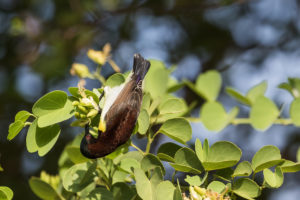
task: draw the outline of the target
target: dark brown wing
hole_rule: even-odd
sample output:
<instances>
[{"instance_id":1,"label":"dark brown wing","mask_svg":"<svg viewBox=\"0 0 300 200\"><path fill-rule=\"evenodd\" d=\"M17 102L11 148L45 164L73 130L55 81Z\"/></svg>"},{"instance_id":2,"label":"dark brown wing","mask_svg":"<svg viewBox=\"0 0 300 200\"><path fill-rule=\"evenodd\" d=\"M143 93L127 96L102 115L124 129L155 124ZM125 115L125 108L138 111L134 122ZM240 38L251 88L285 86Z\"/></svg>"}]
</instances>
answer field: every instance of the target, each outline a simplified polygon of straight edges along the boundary
<instances>
[{"instance_id":1,"label":"dark brown wing","mask_svg":"<svg viewBox=\"0 0 300 200\"><path fill-rule=\"evenodd\" d=\"M89 152L97 157L102 157L112 152L119 146L125 143L130 137L135 125L140 109L142 98L141 81L137 84L133 81L129 81L121 92L114 103L107 113L105 118L106 124L106 133L100 133L100 135L96 142L88 145Z\"/></svg>"}]
</instances>

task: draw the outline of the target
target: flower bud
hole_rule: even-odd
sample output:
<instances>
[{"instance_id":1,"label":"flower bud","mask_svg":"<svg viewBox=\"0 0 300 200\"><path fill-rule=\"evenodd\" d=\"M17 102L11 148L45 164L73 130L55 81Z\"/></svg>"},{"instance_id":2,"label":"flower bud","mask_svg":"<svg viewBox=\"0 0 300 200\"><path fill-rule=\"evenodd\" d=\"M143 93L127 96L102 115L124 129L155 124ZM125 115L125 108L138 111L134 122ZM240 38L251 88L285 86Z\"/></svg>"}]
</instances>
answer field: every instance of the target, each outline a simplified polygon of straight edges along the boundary
<instances>
[{"instance_id":1,"label":"flower bud","mask_svg":"<svg viewBox=\"0 0 300 200\"><path fill-rule=\"evenodd\" d=\"M70 69L70 73L73 75L76 75L81 78L85 78L90 76L90 73L88 67L86 65L77 63L74 63L72 66L71 71Z\"/></svg>"},{"instance_id":2,"label":"flower bud","mask_svg":"<svg viewBox=\"0 0 300 200\"><path fill-rule=\"evenodd\" d=\"M78 109L84 113L88 113L88 111L84 106L80 105L78 105Z\"/></svg>"},{"instance_id":3,"label":"flower bud","mask_svg":"<svg viewBox=\"0 0 300 200\"><path fill-rule=\"evenodd\" d=\"M90 110L90 111L87 115L88 118L92 118L96 116L98 113L98 111L94 109Z\"/></svg>"}]
</instances>

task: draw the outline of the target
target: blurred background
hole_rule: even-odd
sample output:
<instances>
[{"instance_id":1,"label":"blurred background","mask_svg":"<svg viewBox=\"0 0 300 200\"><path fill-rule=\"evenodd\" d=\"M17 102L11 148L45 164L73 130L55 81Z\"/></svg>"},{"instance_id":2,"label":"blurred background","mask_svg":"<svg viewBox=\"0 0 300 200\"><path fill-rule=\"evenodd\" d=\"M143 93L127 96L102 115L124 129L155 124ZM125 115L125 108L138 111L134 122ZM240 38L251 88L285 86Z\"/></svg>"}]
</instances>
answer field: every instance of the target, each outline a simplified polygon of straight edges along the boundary
<instances>
[{"instance_id":1,"label":"blurred background","mask_svg":"<svg viewBox=\"0 0 300 200\"><path fill-rule=\"evenodd\" d=\"M188 79L194 82L199 73L212 69L221 70L224 86L231 86L244 93L252 86L264 80L268 82L267 96L275 101L278 106L284 105L282 116L287 118L289 105L292 100L290 94L277 88L280 83L286 81L288 77L300 77L300 2L295 0L159 0L43 0L0 0L0 154L0 162L5 171L0 173L0 185L7 185L14 191L15 199L38 199L31 191L27 182L29 177L38 176L42 168L51 174L56 174L58 158L65 144L81 131L67 127L68 123L62 124L62 133L56 145L46 156L41 158L36 154L27 153L25 141L26 133L25 129L11 142L7 141L8 127L17 112L22 109L31 111L32 104L44 94L55 89L66 90L71 86L76 86L78 79L70 75L69 71L72 63L78 62L87 64L93 72L95 65L87 58L86 53L89 48L100 50L107 41L112 45L112 58L124 72L131 69L133 54L139 51L144 57L162 60L168 66L175 64L179 66L173 74L178 80ZM247 125L229 126L220 133L213 133L206 130L201 123L193 123L193 140L197 137L201 140L208 138L211 144L219 140L227 140L235 142L243 151L243 159L250 160L256 151L265 145L271 144L279 147L284 158L296 161L296 152L300 144L300 130L292 126L273 126L265 132L259 132ZM260 199L274 200L291 199L298 199L300 195L300 173L285 175L284 185L279 190L266 190ZM183 97L189 102L200 99L185 87L176 94ZM228 109L238 104L223 91L219 99ZM240 117L247 117L248 108L240 105ZM87 89L100 86L97 81L88 81ZM113 73L112 68L104 66L104 75L108 76ZM192 114L198 115L201 102ZM165 138L161 136L157 144L164 142ZM144 145L141 141L140 146Z\"/></svg>"}]
</instances>

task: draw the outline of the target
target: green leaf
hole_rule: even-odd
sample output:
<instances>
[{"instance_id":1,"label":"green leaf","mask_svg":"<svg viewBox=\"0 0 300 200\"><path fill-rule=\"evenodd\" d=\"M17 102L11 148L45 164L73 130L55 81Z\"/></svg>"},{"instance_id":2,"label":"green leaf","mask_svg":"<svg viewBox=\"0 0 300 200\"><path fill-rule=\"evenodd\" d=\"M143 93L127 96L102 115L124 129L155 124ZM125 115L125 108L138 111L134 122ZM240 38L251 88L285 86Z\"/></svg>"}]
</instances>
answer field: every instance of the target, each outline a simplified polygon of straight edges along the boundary
<instances>
[{"instance_id":1,"label":"green leaf","mask_svg":"<svg viewBox=\"0 0 300 200\"><path fill-rule=\"evenodd\" d=\"M149 109L151 101L151 97L149 93L145 93L147 94L144 94L141 107L141 111L143 109L147 109L145 110L149 111Z\"/></svg>"},{"instance_id":2,"label":"green leaf","mask_svg":"<svg viewBox=\"0 0 300 200\"><path fill-rule=\"evenodd\" d=\"M132 158L126 158L122 160L121 160L120 164L120 168L129 173L133 172L132 171L132 169L139 168L141 168L141 166L140 162L139 162L136 160Z\"/></svg>"},{"instance_id":3,"label":"green leaf","mask_svg":"<svg viewBox=\"0 0 300 200\"><path fill-rule=\"evenodd\" d=\"M227 125L227 118L228 118L227 114L225 110L221 104L217 102L206 102L203 106L201 110L200 116L204 126L209 130L214 131L220 131L226 127Z\"/></svg>"},{"instance_id":4,"label":"green leaf","mask_svg":"<svg viewBox=\"0 0 300 200\"><path fill-rule=\"evenodd\" d=\"M176 163L170 163L170 164L175 170L184 172L196 174L200 174L203 170L203 167L197 157L194 151L188 148L184 147L177 151L174 158L175 162Z\"/></svg>"},{"instance_id":5,"label":"green leaf","mask_svg":"<svg viewBox=\"0 0 300 200\"><path fill-rule=\"evenodd\" d=\"M145 135L149 127L150 123L150 118L148 113L147 110L143 109L140 112L139 116L138 117L138 132L143 135Z\"/></svg>"},{"instance_id":6,"label":"green leaf","mask_svg":"<svg viewBox=\"0 0 300 200\"><path fill-rule=\"evenodd\" d=\"M40 127L44 127L64 121L72 117L74 112L74 108L73 108L71 100L69 100L67 95L65 92L61 91L54 91L45 95L38 100L33 106L32 110L34 115L38 116L38 126Z\"/></svg>"},{"instance_id":7,"label":"green leaf","mask_svg":"<svg viewBox=\"0 0 300 200\"><path fill-rule=\"evenodd\" d=\"M234 89L230 87L227 87L226 90L227 94L228 94L236 100L241 103L249 106L251 105L251 103L249 99L245 97L240 93Z\"/></svg>"},{"instance_id":8,"label":"green leaf","mask_svg":"<svg viewBox=\"0 0 300 200\"><path fill-rule=\"evenodd\" d=\"M270 145L262 147L253 157L252 160L252 168L255 173L256 173L263 170L264 169L269 168L283 162L283 161L281 158L280 150L275 146Z\"/></svg>"},{"instance_id":9,"label":"green leaf","mask_svg":"<svg viewBox=\"0 0 300 200\"><path fill-rule=\"evenodd\" d=\"M136 189L139 196L144 200L153 200L155 194L153 193L151 184L149 180L142 169L135 168L137 169L134 170L134 174L136 182Z\"/></svg>"},{"instance_id":10,"label":"green leaf","mask_svg":"<svg viewBox=\"0 0 300 200\"><path fill-rule=\"evenodd\" d=\"M250 112L250 120L251 124L255 129L260 130L262 131L267 129L268 127L272 125L272 123L276 120L279 115L279 111L275 104L269 99L263 96L261 96L257 98Z\"/></svg>"},{"instance_id":11,"label":"green leaf","mask_svg":"<svg viewBox=\"0 0 300 200\"><path fill-rule=\"evenodd\" d=\"M127 184L123 182L118 182L120 183L117 183L113 185L111 190L113 195L113 199L116 200L124 200L128 199L128 200L133 198L135 194Z\"/></svg>"},{"instance_id":12,"label":"green leaf","mask_svg":"<svg viewBox=\"0 0 300 200\"><path fill-rule=\"evenodd\" d=\"M264 178L265 182L266 180L267 185L273 188L277 188L281 186L283 184L283 180L284 178L283 173L280 167L278 165L275 169L275 173L274 173L269 169L265 169L263 170Z\"/></svg>"},{"instance_id":13,"label":"green leaf","mask_svg":"<svg viewBox=\"0 0 300 200\"><path fill-rule=\"evenodd\" d=\"M188 174L184 180L188 183L190 184L188 185L195 186L200 186L202 183L201 177L196 175L194 176L190 176Z\"/></svg>"},{"instance_id":14,"label":"green leaf","mask_svg":"<svg viewBox=\"0 0 300 200\"><path fill-rule=\"evenodd\" d=\"M24 127L25 125L23 121L18 120L16 121L11 124L10 123L9 129L9 133L7 137L8 140L11 140L16 137L19 133Z\"/></svg>"},{"instance_id":15,"label":"green leaf","mask_svg":"<svg viewBox=\"0 0 300 200\"><path fill-rule=\"evenodd\" d=\"M293 87L288 83L282 83L277 87L279 88L287 91L291 93L290 94L294 97L295 97L293 93Z\"/></svg>"},{"instance_id":16,"label":"green leaf","mask_svg":"<svg viewBox=\"0 0 300 200\"><path fill-rule=\"evenodd\" d=\"M49 126L42 128L36 127L35 137L36 141L37 148L39 156L43 156L48 153L55 144L60 134L60 130L61 132L59 125L55 124L56 125Z\"/></svg>"},{"instance_id":17,"label":"green leaf","mask_svg":"<svg viewBox=\"0 0 300 200\"><path fill-rule=\"evenodd\" d=\"M167 89L168 79L169 73L164 64L160 61L154 60L150 60L151 64L151 67L150 67L148 72L145 77L144 82L144 89L145 91L150 93L151 97L154 99L158 97L162 96L166 93Z\"/></svg>"},{"instance_id":18,"label":"green leaf","mask_svg":"<svg viewBox=\"0 0 300 200\"><path fill-rule=\"evenodd\" d=\"M296 163L288 160L284 160L284 161L280 166L284 174L285 173L292 173L300 171L300 162Z\"/></svg>"},{"instance_id":19,"label":"green leaf","mask_svg":"<svg viewBox=\"0 0 300 200\"><path fill-rule=\"evenodd\" d=\"M0 163L0 172L5 170L3 168Z\"/></svg>"},{"instance_id":20,"label":"green leaf","mask_svg":"<svg viewBox=\"0 0 300 200\"><path fill-rule=\"evenodd\" d=\"M38 147L36 143L36 135L37 123L37 119L35 119L30 126L27 133L26 140L26 145L28 152L33 153L37 151L38 149Z\"/></svg>"},{"instance_id":21,"label":"green leaf","mask_svg":"<svg viewBox=\"0 0 300 200\"><path fill-rule=\"evenodd\" d=\"M197 138L195 142L195 151L198 158L201 162L203 162L207 159L205 158L204 157L204 152L202 146L201 141Z\"/></svg>"},{"instance_id":22,"label":"green leaf","mask_svg":"<svg viewBox=\"0 0 300 200\"><path fill-rule=\"evenodd\" d=\"M294 100L293 101L290 108L290 113L291 119L295 126L300 126L300 98L297 98Z\"/></svg>"},{"instance_id":23,"label":"green leaf","mask_svg":"<svg viewBox=\"0 0 300 200\"><path fill-rule=\"evenodd\" d=\"M222 80L221 76L220 76L219 72L215 71L216 70L211 70L199 75L196 81L195 88L198 90L202 97L203 97L208 101L215 101L217 98L219 94L221 88Z\"/></svg>"},{"instance_id":24,"label":"green leaf","mask_svg":"<svg viewBox=\"0 0 300 200\"><path fill-rule=\"evenodd\" d=\"M216 174L215 172L214 177L216 177L222 180L224 180L228 182L231 182L232 180L232 176L234 172L232 168L230 167L222 169L216 171Z\"/></svg>"},{"instance_id":25,"label":"green leaf","mask_svg":"<svg viewBox=\"0 0 300 200\"><path fill-rule=\"evenodd\" d=\"M232 177L243 176L250 176L252 172L252 168L250 163L248 161L244 161L240 163L239 163L235 169L233 174Z\"/></svg>"},{"instance_id":26,"label":"green leaf","mask_svg":"<svg viewBox=\"0 0 300 200\"><path fill-rule=\"evenodd\" d=\"M165 143L160 146L157 152L157 155L161 160L171 162L175 162L174 157L176 152L181 148L182 148L182 147L176 144L169 142L170 143Z\"/></svg>"},{"instance_id":27,"label":"green leaf","mask_svg":"<svg viewBox=\"0 0 300 200\"><path fill-rule=\"evenodd\" d=\"M3 200L11 200L13 197L13 191L8 187L4 186L0 186L0 199Z\"/></svg>"},{"instance_id":28,"label":"green leaf","mask_svg":"<svg viewBox=\"0 0 300 200\"><path fill-rule=\"evenodd\" d=\"M15 116L15 121L18 121L19 120L25 123L27 120L31 115L31 113L27 111L23 110L21 111L19 111Z\"/></svg>"},{"instance_id":29,"label":"green leaf","mask_svg":"<svg viewBox=\"0 0 300 200\"><path fill-rule=\"evenodd\" d=\"M132 151L128 152L125 154L113 160L114 164L117 164L121 162L121 160L128 158L132 158L138 161L138 162L142 162L141 161L143 158L143 154L142 154L138 151Z\"/></svg>"},{"instance_id":30,"label":"green leaf","mask_svg":"<svg viewBox=\"0 0 300 200\"><path fill-rule=\"evenodd\" d=\"M159 184L158 185L155 192L156 196L156 199L159 200L173 200L173 198L175 194L175 189L176 189L173 184L169 181L164 181Z\"/></svg>"},{"instance_id":31,"label":"green leaf","mask_svg":"<svg viewBox=\"0 0 300 200\"><path fill-rule=\"evenodd\" d=\"M58 198L58 195L55 189L50 185L44 181L39 178L35 177L31 177L29 181L29 184L31 189L38 197L42 199L46 199L50 200L50 199L54 200Z\"/></svg>"},{"instance_id":32,"label":"green leaf","mask_svg":"<svg viewBox=\"0 0 300 200\"><path fill-rule=\"evenodd\" d=\"M221 169L234 166L240 160L242 153L240 149L234 144L230 142L226 141L221 141L214 143L209 149L208 155L205 161L203 162L202 163L206 171L216 170L217 169Z\"/></svg>"},{"instance_id":33,"label":"green leaf","mask_svg":"<svg viewBox=\"0 0 300 200\"><path fill-rule=\"evenodd\" d=\"M164 180L163 174L161 168L162 167L158 167L154 168L154 169L149 172L151 172L151 176L150 181L152 187L152 191L155 191L158 184Z\"/></svg>"},{"instance_id":34,"label":"green leaf","mask_svg":"<svg viewBox=\"0 0 300 200\"><path fill-rule=\"evenodd\" d=\"M160 132L175 140L176 141L181 143L184 144L191 139L192 135L192 130L190 125L188 121L182 118L173 118L175 119L170 119L165 122L161 127L159 130L159 132Z\"/></svg>"},{"instance_id":35,"label":"green leaf","mask_svg":"<svg viewBox=\"0 0 300 200\"><path fill-rule=\"evenodd\" d=\"M225 184L219 181L212 181L207 187L207 189L211 189L211 190L220 194L225 188L226 187Z\"/></svg>"},{"instance_id":36,"label":"green leaf","mask_svg":"<svg viewBox=\"0 0 300 200\"><path fill-rule=\"evenodd\" d=\"M123 74L119 73L116 73L112 75L107 79L106 84L106 86L108 86L112 88L116 86L120 85L125 82L125 76L124 78Z\"/></svg>"},{"instance_id":37,"label":"green leaf","mask_svg":"<svg viewBox=\"0 0 300 200\"><path fill-rule=\"evenodd\" d=\"M239 196L240 196L247 199L252 199L257 197L260 196L260 192L261 192L259 187L256 182L248 178L241 178L234 182L232 189L233 192Z\"/></svg>"},{"instance_id":38,"label":"green leaf","mask_svg":"<svg viewBox=\"0 0 300 200\"><path fill-rule=\"evenodd\" d=\"M246 95L246 98L253 104L254 104L258 97L263 96L264 96L265 93L267 88L267 83L268 82L264 81L260 83L251 88Z\"/></svg>"},{"instance_id":39,"label":"green leaf","mask_svg":"<svg viewBox=\"0 0 300 200\"><path fill-rule=\"evenodd\" d=\"M145 171L147 171L153 169L157 167L160 167L163 173L164 174L165 174L165 170L163 165L159 159L159 158L152 154L148 154L145 156L144 157L141 162L141 168Z\"/></svg>"},{"instance_id":40,"label":"green leaf","mask_svg":"<svg viewBox=\"0 0 300 200\"><path fill-rule=\"evenodd\" d=\"M160 115L162 115L162 118L163 116L165 120L176 117L182 116L187 110L188 109L186 104L184 100L177 98L170 98L163 102L162 102L158 108Z\"/></svg>"},{"instance_id":41,"label":"green leaf","mask_svg":"<svg viewBox=\"0 0 300 200\"><path fill-rule=\"evenodd\" d=\"M66 150L67 153L69 158L73 163L77 164L89 161L89 159L83 156L80 151L80 147L78 146L74 146L70 145L68 146L67 146L65 150Z\"/></svg>"},{"instance_id":42,"label":"green leaf","mask_svg":"<svg viewBox=\"0 0 300 200\"><path fill-rule=\"evenodd\" d=\"M94 182L94 178L98 175L95 172L97 164L96 162L85 162L87 163L83 163L74 165L66 171L62 181L63 185L63 186L67 191L72 192L78 192L82 190L90 184Z\"/></svg>"},{"instance_id":43,"label":"green leaf","mask_svg":"<svg viewBox=\"0 0 300 200\"><path fill-rule=\"evenodd\" d=\"M112 200L113 198L113 194L105 188L100 188L102 187L95 189L84 198L86 200Z\"/></svg>"}]
</instances>

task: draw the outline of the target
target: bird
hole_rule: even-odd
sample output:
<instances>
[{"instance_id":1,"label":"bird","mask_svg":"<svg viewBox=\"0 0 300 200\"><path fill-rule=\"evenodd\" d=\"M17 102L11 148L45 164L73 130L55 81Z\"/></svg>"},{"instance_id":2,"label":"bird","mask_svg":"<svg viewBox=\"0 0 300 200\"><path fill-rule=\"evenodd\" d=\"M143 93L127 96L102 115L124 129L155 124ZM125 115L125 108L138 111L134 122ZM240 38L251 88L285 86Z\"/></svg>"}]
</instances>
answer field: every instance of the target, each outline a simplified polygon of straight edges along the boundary
<instances>
[{"instance_id":1,"label":"bird","mask_svg":"<svg viewBox=\"0 0 300 200\"><path fill-rule=\"evenodd\" d=\"M133 64L133 68L132 72L124 83L116 87L110 88L106 86L100 98L102 98L104 93L104 104L101 111L98 132L98 137L94 138L89 132L89 125L85 125L85 134L81 141L80 148L81 153L86 157L92 159L103 157L113 152L119 146L127 142L132 134L134 128L139 114L143 96L143 87L142 87L144 78L150 67L150 62L142 57L140 54L134 54Z\"/></svg>"}]
</instances>

